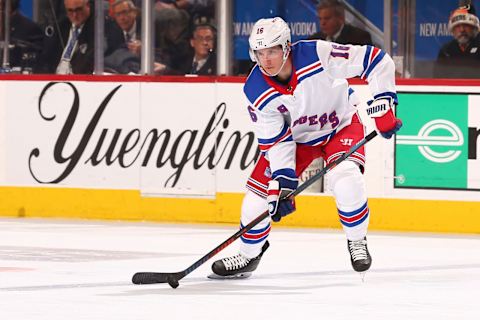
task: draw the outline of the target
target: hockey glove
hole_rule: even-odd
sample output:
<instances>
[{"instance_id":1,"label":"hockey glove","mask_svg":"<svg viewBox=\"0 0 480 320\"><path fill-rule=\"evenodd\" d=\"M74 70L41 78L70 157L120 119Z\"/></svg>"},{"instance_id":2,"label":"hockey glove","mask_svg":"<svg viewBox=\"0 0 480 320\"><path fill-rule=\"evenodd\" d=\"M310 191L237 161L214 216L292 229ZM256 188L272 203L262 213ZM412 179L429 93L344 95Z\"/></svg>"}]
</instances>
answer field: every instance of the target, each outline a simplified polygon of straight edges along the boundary
<instances>
[{"instance_id":1,"label":"hockey glove","mask_svg":"<svg viewBox=\"0 0 480 320\"><path fill-rule=\"evenodd\" d=\"M400 119L396 118L393 112L392 107L394 103L392 98L386 98L382 97L371 102L367 109L367 113L370 117L374 119L377 128L380 133L384 138L389 139L402 127L402 122Z\"/></svg>"},{"instance_id":2,"label":"hockey glove","mask_svg":"<svg viewBox=\"0 0 480 320\"><path fill-rule=\"evenodd\" d=\"M268 206L268 210L271 217L274 222L279 222L281 218L295 211L295 202L293 198L285 198L295 190L298 186L298 178L292 179L287 178L280 176L271 181L270 179L268 186L268 194L267 198Z\"/></svg>"}]
</instances>

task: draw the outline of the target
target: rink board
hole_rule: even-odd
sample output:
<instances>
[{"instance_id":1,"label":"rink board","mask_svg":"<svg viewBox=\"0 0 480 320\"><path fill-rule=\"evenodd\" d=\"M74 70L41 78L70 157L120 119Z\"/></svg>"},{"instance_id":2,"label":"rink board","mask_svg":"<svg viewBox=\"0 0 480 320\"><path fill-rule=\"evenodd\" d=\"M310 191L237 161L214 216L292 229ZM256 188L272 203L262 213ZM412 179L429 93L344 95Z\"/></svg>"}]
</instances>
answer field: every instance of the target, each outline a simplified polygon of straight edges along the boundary
<instances>
[{"instance_id":1,"label":"rink board","mask_svg":"<svg viewBox=\"0 0 480 320\"><path fill-rule=\"evenodd\" d=\"M245 182L258 154L255 139L243 98L241 79L175 78L112 77L108 78L77 77L66 82L62 77L8 78L0 83L0 151L0 215L19 217L51 217L213 223L238 223L239 214ZM447 105L441 119L427 110L423 122L406 121L401 140L374 139L367 145L367 163L365 176L372 215L370 224L371 230L391 230L480 233L480 223L480 151L478 135L480 125L479 82L433 82L427 85L413 81L400 81L398 88L400 99L411 102L399 106L398 112L408 117L409 110L423 119L419 111L425 103L459 98L465 104L452 106L452 113L462 109L463 115L455 124L449 120L447 130L421 135L419 128L450 117ZM281 223L288 226L334 228L340 227L333 198L329 192L310 191L309 195L298 196L298 212ZM362 84L353 84L360 101L369 100L368 87ZM364 113L365 104L361 103L358 110L369 131L374 128ZM407 161L411 157L417 157L423 168L418 170ZM443 169L446 157L453 170ZM441 146L432 145L432 139L443 141ZM416 99L415 94L421 94L424 99ZM450 143L455 134L458 140Z\"/></svg>"},{"instance_id":2,"label":"rink board","mask_svg":"<svg viewBox=\"0 0 480 320\"><path fill-rule=\"evenodd\" d=\"M138 191L38 188L5 188L0 188L0 210L2 216L15 217L81 218L92 219L123 220L193 223L214 223L237 224L243 195L239 193L218 193L215 200L170 198L142 197ZM480 233L480 202L456 201L387 199L369 198L369 204L371 213L370 230L384 230L461 233ZM297 211L279 223L283 226L329 228L341 228L333 198L328 196L298 196L297 201Z\"/></svg>"}]
</instances>

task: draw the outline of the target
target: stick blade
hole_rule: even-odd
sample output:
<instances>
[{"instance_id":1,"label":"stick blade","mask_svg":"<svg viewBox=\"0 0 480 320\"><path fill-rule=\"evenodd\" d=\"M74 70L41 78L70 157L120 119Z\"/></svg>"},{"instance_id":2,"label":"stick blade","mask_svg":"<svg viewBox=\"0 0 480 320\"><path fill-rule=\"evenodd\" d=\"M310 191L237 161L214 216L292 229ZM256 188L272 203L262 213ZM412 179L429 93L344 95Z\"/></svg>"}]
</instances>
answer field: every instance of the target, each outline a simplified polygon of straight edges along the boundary
<instances>
[{"instance_id":1,"label":"stick blade","mask_svg":"<svg viewBox=\"0 0 480 320\"><path fill-rule=\"evenodd\" d=\"M132 278L132 283L137 285L144 284L168 283L168 278L172 276L175 276L175 273L169 273L147 272L139 272L134 274Z\"/></svg>"}]
</instances>

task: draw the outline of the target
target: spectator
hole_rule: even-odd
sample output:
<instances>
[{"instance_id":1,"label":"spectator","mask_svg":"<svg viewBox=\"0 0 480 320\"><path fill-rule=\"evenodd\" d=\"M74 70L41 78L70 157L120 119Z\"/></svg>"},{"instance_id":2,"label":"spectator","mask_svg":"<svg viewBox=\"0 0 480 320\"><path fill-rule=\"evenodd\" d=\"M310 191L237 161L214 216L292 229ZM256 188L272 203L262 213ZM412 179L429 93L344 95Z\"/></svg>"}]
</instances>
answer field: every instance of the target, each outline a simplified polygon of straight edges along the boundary
<instances>
[{"instance_id":1,"label":"spectator","mask_svg":"<svg viewBox=\"0 0 480 320\"><path fill-rule=\"evenodd\" d=\"M89 74L93 73L94 63L94 15L89 0L64 0L64 4L67 14L67 18L59 21L55 25L54 29L45 40L39 66L36 72L46 73L69 74ZM112 21L107 19L105 26L105 34L108 35L105 47L105 55L109 55L122 46L122 35L120 30Z\"/></svg>"},{"instance_id":2,"label":"spectator","mask_svg":"<svg viewBox=\"0 0 480 320\"><path fill-rule=\"evenodd\" d=\"M11 2L10 25L10 47L11 45L9 60L10 67L20 67L24 69L30 70L34 68L41 50L42 50L43 36L42 28L35 23L21 14L19 10L20 0L14 0ZM4 25L3 14L0 18L0 24L3 30ZM5 6L5 1L3 1L3 6Z\"/></svg>"},{"instance_id":3,"label":"spectator","mask_svg":"<svg viewBox=\"0 0 480 320\"><path fill-rule=\"evenodd\" d=\"M112 13L115 20L117 24L122 30L125 42L126 45L131 52L137 56L140 56L141 52L141 22L139 18L139 10L135 5L132 0L115 0L111 6Z\"/></svg>"},{"instance_id":4,"label":"spectator","mask_svg":"<svg viewBox=\"0 0 480 320\"><path fill-rule=\"evenodd\" d=\"M480 47L479 20L475 13L474 8L469 6L457 8L450 16L448 28L453 35L454 39L447 43L440 49L435 66L434 75L437 78L480 78Z\"/></svg>"},{"instance_id":5,"label":"spectator","mask_svg":"<svg viewBox=\"0 0 480 320\"><path fill-rule=\"evenodd\" d=\"M191 57L184 64L182 69L183 73L187 74L210 75L216 75L216 55L215 51L216 31L212 25L204 24L200 24L195 27L190 42L191 47L193 48Z\"/></svg>"},{"instance_id":6,"label":"spectator","mask_svg":"<svg viewBox=\"0 0 480 320\"><path fill-rule=\"evenodd\" d=\"M130 52L137 58L139 64L141 53L141 29L142 23L139 15L140 11L132 0L114 0L111 6L111 12L118 26L119 26L123 33L125 44ZM133 59L124 53L123 50L117 50L114 54L107 59L107 62L111 62L115 56L115 58L119 57L130 60L133 63L128 63L127 68L121 67L114 68L120 73L130 73L128 72L138 73L140 70L135 71L132 67L134 63ZM154 61L154 72L160 73L165 69L165 65Z\"/></svg>"},{"instance_id":7,"label":"spectator","mask_svg":"<svg viewBox=\"0 0 480 320\"><path fill-rule=\"evenodd\" d=\"M319 19L320 27L321 31L312 35L309 39L319 39L342 44L365 45L371 45L373 44L371 36L368 32L349 24L345 23L345 9L343 4L337 0L322 0L317 7L317 11Z\"/></svg>"},{"instance_id":8,"label":"spectator","mask_svg":"<svg viewBox=\"0 0 480 320\"><path fill-rule=\"evenodd\" d=\"M181 74L182 66L188 58L191 51L191 47L189 43L189 18L188 14L185 10L171 9L167 8L156 12L155 27L155 35L156 39L155 44L155 60L165 66L166 68L156 73L169 74Z\"/></svg>"},{"instance_id":9,"label":"spectator","mask_svg":"<svg viewBox=\"0 0 480 320\"><path fill-rule=\"evenodd\" d=\"M112 18L114 18L114 16L112 8L113 3L117 2L117 0L108 0L109 16ZM131 0L135 6L135 7L139 8L141 7L142 0ZM141 11L140 9L138 10Z\"/></svg>"}]
</instances>

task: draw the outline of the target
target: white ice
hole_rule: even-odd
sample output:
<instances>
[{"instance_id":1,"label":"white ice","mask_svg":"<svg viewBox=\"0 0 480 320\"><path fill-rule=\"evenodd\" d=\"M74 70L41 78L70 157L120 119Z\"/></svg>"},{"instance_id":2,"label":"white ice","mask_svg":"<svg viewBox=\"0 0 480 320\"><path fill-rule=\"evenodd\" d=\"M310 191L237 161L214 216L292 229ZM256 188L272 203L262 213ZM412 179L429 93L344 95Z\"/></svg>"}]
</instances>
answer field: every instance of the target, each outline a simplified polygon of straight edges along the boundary
<instances>
[{"instance_id":1,"label":"white ice","mask_svg":"<svg viewBox=\"0 0 480 320\"><path fill-rule=\"evenodd\" d=\"M215 259L237 252L236 242L180 281L180 287L174 290L165 284L136 286L130 283L131 276L139 271L177 272L188 267L235 232L235 226L216 226L31 219L0 219L0 320L53 320L100 319L104 320L177 319L291 319L347 319L351 320L396 319L480 319L480 235L447 235L369 232L368 243L373 259L372 269L365 275L365 283L351 268L344 235L340 230L297 229L274 227L270 237L271 245L253 276L246 280L211 280L205 277L210 273L210 265Z\"/></svg>"}]
</instances>

